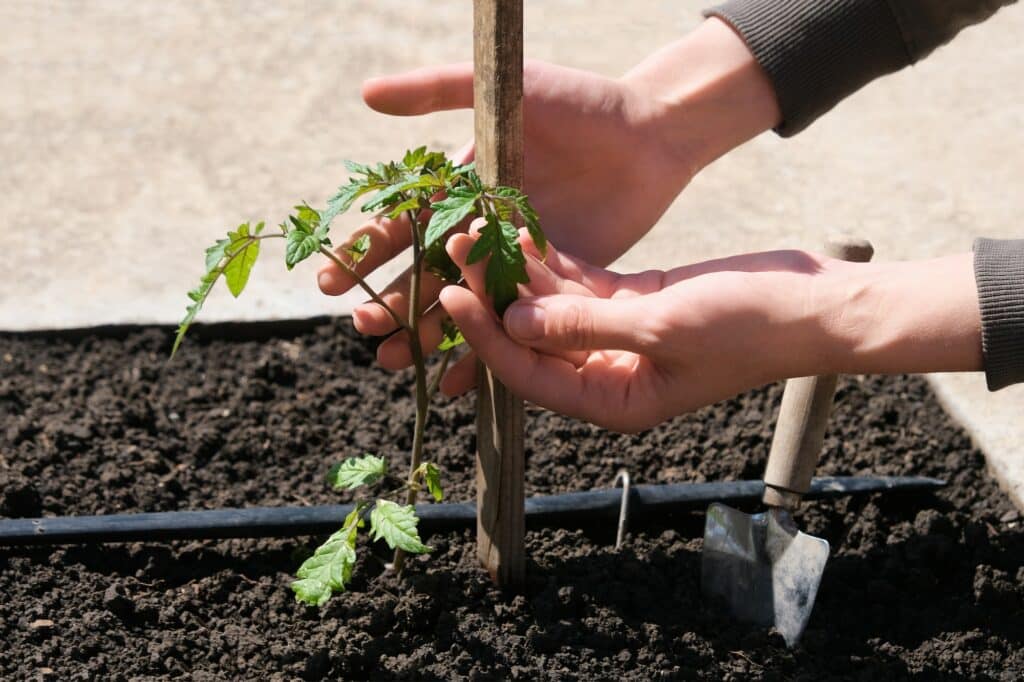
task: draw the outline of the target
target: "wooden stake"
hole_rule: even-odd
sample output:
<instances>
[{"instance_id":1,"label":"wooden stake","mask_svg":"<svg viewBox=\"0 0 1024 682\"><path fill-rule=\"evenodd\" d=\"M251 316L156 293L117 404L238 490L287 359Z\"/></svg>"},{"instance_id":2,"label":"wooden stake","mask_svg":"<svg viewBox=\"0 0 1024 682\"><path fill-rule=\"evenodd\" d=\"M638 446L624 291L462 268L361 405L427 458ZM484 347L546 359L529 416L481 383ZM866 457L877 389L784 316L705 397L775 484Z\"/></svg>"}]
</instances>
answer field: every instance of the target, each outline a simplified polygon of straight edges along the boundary
<instances>
[{"instance_id":1,"label":"wooden stake","mask_svg":"<svg viewBox=\"0 0 1024 682\"><path fill-rule=\"evenodd\" d=\"M522 582L525 568L524 461L523 433L524 421L522 401L513 395L481 365L478 369L477 456L477 517L478 557L497 586L512 586ZM480 176L487 184L523 187L522 71L523 57L523 0L474 0L474 75L475 159Z\"/></svg>"}]
</instances>

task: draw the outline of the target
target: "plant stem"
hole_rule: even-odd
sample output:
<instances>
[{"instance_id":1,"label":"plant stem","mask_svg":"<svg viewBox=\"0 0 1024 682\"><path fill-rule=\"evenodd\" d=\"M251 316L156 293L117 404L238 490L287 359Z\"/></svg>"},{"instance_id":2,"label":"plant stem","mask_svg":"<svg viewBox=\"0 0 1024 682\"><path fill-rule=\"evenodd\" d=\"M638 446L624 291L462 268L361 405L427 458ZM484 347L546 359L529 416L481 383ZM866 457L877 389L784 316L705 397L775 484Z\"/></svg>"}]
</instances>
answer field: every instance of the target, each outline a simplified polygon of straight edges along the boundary
<instances>
[{"instance_id":1,"label":"plant stem","mask_svg":"<svg viewBox=\"0 0 1024 682\"><path fill-rule=\"evenodd\" d=\"M320 253L326 256L340 268L349 276L352 277L363 290L372 300L386 310L398 327L410 331L411 325L404 322L390 306L368 284L354 269L345 263L327 248L321 246L319 249Z\"/></svg>"},{"instance_id":2,"label":"plant stem","mask_svg":"<svg viewBox=\"0 0 1024 682\"><path fill-rule=\"evenodd\" d=\"M409 325L407 330L415 374L416 409L412 448L410 459L410 481L421 462L425 427L429 401L425 364L422 345L419 338L420 306L419 302L422 276L422 248L418 221L414 214L410 212L410 228L412 232L413 258L409 300ZM400 573L404 564L404 552L400 549L396 549L393 562L393 567L396 573ZM417 488L409 487L405 503L411 505L415 503L418 492Z\"/></svg>"},{"instance_id":3,"label":"plant stem","mask_svg":"<svg viewBox=\"0 0 1024 682\"><path fill-rule=\"evenodd\" d=\"M428 403L438 391L441 380L447 368L454 351L454 347L446 350L443 355L439 366L435 374L428 387L427 396Z\"/></svg>"}]
</instances>

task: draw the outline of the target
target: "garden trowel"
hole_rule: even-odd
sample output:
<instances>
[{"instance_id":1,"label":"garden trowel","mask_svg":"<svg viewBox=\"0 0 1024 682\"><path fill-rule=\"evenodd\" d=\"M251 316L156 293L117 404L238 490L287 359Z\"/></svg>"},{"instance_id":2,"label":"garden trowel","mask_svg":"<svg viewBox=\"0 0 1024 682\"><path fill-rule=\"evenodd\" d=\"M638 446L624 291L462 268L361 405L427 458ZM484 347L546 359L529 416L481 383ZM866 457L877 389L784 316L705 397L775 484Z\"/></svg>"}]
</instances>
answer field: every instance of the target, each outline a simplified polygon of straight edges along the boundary
<instances>
[{"instance_id":1,"label":"garden trowel","mask_svg":"<svg viewBox=\"0 0 1024 682\"><path fill-rule=\"evenodd\" d=\"M758 514L747 514L719 503L712 503L707 511L702 562L702 588L706 597L721 600L738 619L777 628L790 648L798 641L810 616L829 552L828 541L798 531L791 515L808 491L820 452L837 382L836 376L790 378L786 384L764 478L765 486L762 500L767 509ZM869 242L840 237L828 240L826 250L831 257L854 262L868 262L874 252Z\"/></svg>"}]
</instances>

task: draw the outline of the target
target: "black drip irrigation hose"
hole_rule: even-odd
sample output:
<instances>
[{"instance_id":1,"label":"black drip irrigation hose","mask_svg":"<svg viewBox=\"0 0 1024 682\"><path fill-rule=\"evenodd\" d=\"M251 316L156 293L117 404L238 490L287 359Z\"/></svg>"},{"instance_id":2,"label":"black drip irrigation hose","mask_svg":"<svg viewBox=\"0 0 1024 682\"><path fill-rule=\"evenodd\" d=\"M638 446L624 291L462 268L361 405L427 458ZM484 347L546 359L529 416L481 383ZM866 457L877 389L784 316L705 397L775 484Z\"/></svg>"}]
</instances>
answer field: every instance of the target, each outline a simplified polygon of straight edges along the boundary
<instances>
[{"instance_id":1,"label":"black drip irrigation hose","mask_svg":"<svg viewBox=\"0 0 1024 682\"><path fill-rule=\"evenodd\" d=\"M349 504L306 507L271 507L0 520L0 545L51 545L60 544L273 537L328 534L337 530L353 506ZM667 516L675 512L698 509L717 501L739 503L759 501L764 489L763 481L738 481L630 486L628 490L629 519L633 521ZM614 521L619 516L624 494L622 489L597 490L528 498L524 504L528 527L579 527L603 520ZM814 479L806 499L820 499L894 491L931 492L946 485L944 480L922 477L825 477ZM476 504L468 502L416 505L420 531L429 534L472 527L476 522Z\"/></svg>"}]
</instances>

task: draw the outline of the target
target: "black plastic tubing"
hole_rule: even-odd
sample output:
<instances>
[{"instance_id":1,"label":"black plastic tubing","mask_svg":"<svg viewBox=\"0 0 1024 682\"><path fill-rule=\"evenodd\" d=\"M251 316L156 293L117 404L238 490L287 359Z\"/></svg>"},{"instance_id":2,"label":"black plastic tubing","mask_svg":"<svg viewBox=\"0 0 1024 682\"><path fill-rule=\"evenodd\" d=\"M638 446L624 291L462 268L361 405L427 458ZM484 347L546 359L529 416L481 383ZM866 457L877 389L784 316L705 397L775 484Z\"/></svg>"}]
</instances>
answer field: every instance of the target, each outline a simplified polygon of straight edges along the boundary
<instances>
[{"instance_id":1,"label":"black plastic tubing","mask_svg":"<svg viewBox=\"0 0 1024 682\"><path fill-rule=\"evenodd\" d=\"M327 534L337 530L353 507L349 504L306 507L250 508L0 520L0 545L40 545L119 542L274 537ZM716 501L739 503L759 501L763 491L763 481L738 481L631 486L629 494L629 512L631 521L667 516L675 512L696 509ZM618 518L623 492L620 488L596 490L528 498L524 506L529 527L577 527L607 520L614 522ZM930 491L943 487L946 481L921 477L824 477L813 479L808 499L892 491ZM476 520L476 503L419 504L416 508L421 533L427 534L472 527Z\"/></svg>"}]
</instances>

